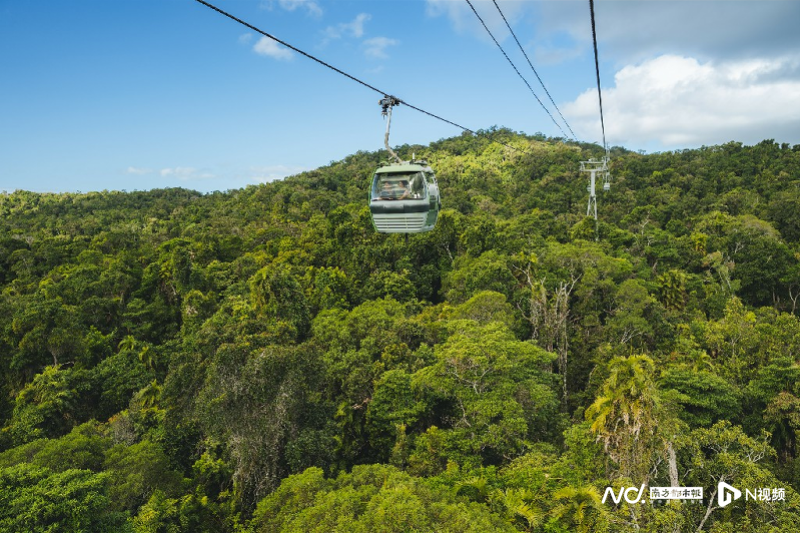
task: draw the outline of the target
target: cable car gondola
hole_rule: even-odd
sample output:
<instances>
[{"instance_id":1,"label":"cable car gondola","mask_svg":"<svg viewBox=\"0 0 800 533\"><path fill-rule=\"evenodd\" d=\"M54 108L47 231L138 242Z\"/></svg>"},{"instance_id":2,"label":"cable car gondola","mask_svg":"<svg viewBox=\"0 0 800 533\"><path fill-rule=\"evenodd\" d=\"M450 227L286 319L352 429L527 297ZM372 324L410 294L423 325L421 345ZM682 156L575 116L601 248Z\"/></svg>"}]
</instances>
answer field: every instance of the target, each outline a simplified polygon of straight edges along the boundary
<instances>
[{"instance_id":1,"label":"cable car gondola","mask_svg":"<svg viewBox=\"0 0 800 533\"><path fill-rule=\"evenodd\" d=\"M440 200L438 186L433 170L425 161L400 162L386 165L377 169L373 177L370 198L370 209L375 230L381 233L414 233L432 230L436 223L440 207Z\"/></svg>"},{"instance_id":2,"label":"cable car gondola","mask_svg":"<svg viewBox=\"0 0 800 533\"><path fill-rule=\"evenodd\" d=\"M386 149L397 162L386 164L377 169L373 176L370 194L370 210L374 227L380 233L418 233L432 230L435 226L441 205L438 185L433 171L426 161L418 160L402 161L388 144L391 119L391 107L400 103L398 99L388 96L379 102L383 108L383 115L388 117L385 138Z\"/></svg>"}]
</instances>

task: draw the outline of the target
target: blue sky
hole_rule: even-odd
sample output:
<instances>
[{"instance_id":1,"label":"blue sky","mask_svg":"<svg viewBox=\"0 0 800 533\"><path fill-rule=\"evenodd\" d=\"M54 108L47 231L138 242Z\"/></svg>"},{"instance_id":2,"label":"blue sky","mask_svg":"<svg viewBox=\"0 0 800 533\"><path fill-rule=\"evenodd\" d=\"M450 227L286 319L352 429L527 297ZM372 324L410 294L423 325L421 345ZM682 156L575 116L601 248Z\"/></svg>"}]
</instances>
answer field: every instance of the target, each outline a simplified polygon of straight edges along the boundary
<instances>
[{"instance_id":1,"label":"blue sky","mask_svg":"<svg viewBox=\"0 0 800 533\"><path fill-rule=\"evenodd\" d=\"M382 149L384 125L376 93L271 42L193 0L0 0L0 190L50 191L130 190L179 186L204 191L233 189L279 178L338 160L356 151ZM753 144L765 138L800 144L800 40L797 36L800 1L721 1L596 0L596 12L608 143L649 152L737 141ZM416 106L475 130L501 125L521 132L562 135L495 47L464 0L214 0L217 6L357 77ZM581 141L600 141L588 1L498 1L558 106ZM460 130L402 106L394 110L391 144L423 144L459 134ZM490 0L472 1L543 102L549 103Z\"/></svg>"}]
</instances>

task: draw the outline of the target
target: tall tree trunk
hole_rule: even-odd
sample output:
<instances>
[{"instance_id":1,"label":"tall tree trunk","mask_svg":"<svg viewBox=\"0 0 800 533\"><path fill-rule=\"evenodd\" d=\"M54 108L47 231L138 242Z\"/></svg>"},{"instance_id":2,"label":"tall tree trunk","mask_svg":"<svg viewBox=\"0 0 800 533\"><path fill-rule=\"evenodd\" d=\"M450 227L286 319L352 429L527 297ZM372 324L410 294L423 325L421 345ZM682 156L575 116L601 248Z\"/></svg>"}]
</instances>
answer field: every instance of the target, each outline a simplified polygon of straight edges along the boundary
<instances>
[{"instance_id":1,"label":"tall tree trunk","mask_svg":"<svg viewBox=\"0 0 800 533\"><path fill-rule=\"evenodd\" d=\"M672 487L679 487L679 478L678 474L676 456L673 445L670 440L667 445L668 458L669 462L669 470L670 482Z\"/></svg>"},{"instance_id":2,"label":"tall tree trunk","mask_svg":"<svg viewBox=\"0 0 800 533\"><path fill-rule=\"evenodd\" d=\"M519 273L524 276L524 283L530 291L527 300L517 304L525 319L531 324L531 339L536 341L541 347L550 352L555 352L557 356L557 371L561 375L562 395L562 411L567 411L568 395L568 334L569 300L572 292L580 276L571 275L570 281L562 281L555 290L548 291L545 285L545 278L538 280L534 279L530 265L525 268L518 268Z\"/></svg>"}]
</instances>

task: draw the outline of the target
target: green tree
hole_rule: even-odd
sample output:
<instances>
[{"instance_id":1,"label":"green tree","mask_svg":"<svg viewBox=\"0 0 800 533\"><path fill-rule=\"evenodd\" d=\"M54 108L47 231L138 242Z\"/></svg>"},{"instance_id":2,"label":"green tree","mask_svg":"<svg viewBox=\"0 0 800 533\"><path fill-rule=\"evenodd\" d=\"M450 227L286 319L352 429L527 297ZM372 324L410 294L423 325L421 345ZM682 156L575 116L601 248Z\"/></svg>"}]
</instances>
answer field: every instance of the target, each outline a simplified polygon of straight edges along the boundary
<instances>
[{"instance_id":1,"label":"green tree","mask_svg":"<svg viewBox=\"0 0 800 533\"><path fill-rule=\"evenodd\" d=\"M271 265L258 271L250 281L252 303L257 314L266 318L275 325L279 336L285 335L289 340L301 340L308 332L310 321L308 304L304 293L297 279L285 265Z\"/></svg>"},{"instance_id":2,"label":"green tree","mask_svg":"<svg viewBox=\"0 0 800 533\"><path fill-rule=\"evenodd\" d=\"M692 427L707 427L723 419L736 420L741 417L741 392L722 378L711 372L703 370L673 368L665 371L658 382L662 390L674 390L679 392L678 404L682 406L681 418Z\"/></svg>"},{"instance_id":3,"label":"green tree","mask_svg":"<svg viewBox=\"0 0 800 533\"><path fill-rule=\"evenodd\" d=\"M284 480L278 490L260 502L254 516L251 526L255 532L322 532L345 530L361 533L380 531L388 533L412 531L427 532L469 533L476 532L511 532L516 530L498 516L491 513L482 505L460 501L447 490L436 488L391 467L382 465L356 466L350 474L342 474L337 479L325 480L320 469L313 468Z\"/></svg>"},{"instance_id":4,"label":"green tree","mask_svg":"<svg viewBox=\"0 0 800 533\"><path fill-rule=\"evenodd\" d=\"M633 480L647 480L650 464L657 446L656 433L659 421L660 398L654 379L654 361L646 355L636 355L625 358L616 356L608 364L608 377L605 381L600 395L586 411L586 419L591 422L591 428L598 440L603 442L606 451L619 468L620 476Z\"/></svg>"},{"instance_id":5,"label":"green tree","mask_svg":"<svg viewBox=\"0 0 800 533\"><path fill-rule=\"evenodd\" d=\"M3 432L9 435L15 444L22 444L41 437L56 436L63 433L68 429L75 412L78 396L70 379L70 371L61 369L57 366L48 366L20 391L15 400L14 412L11 420L7 426L3 428Z\"/></svg>"},{"instance_id":6,"label":"green tree","mask_svg":"<svg viewBox=\"0 0 800 533\"><path fill-rule=\"evenodd\" d=\"M558 503L551 512L552 517L567 526L568 530L583 533L608 531L610 526L607 512L604 508L598 491L593 486L575 487L565 487L555 492L554 498Z\"/></svg>"},{"instance_id":7,"label":"green tree","mask_svg":"<svg viewBox=\"0 0 800 533\"><path fill-rule=\"evenodd\" d=\"M318 353L309 345L291 346L272 346L252 352L245 346L222 345L217 351L205 385L199 393L197 416L208 435L221 442L225 442L230 456L236 497L243 508L250 509L265 495L274 490L289 471L285 455L289 442L298 434L305 417L313 418L316 414L311 400L320 377ZM307 429L319 429L312 425Z\"/></svg>"},{"instance_id":8,"label":"green tree","mask_svg":"<svg viewBox=\"0 0 800 533\"><path fill-rule=\"evenodd\" d=\"M136 512L142 505L146 503L155 490L160 490L169 495L177 495L183 478L171 468L167 457L157 444L145 440L130 446L120 444L108 449L103 468L110 474L108 494L112 501L114 509Z\"/></svg>"},{"instance_id":9,"label":"green tree","mask_svg":"<svg viewBox=\"0 0 800 533\"><path fill-rule=\"evenodd\" d=\"M767 434L762 434L758 439L747 436L741 428L723 420L709 428L699 428L684 436L677 444L679 456L685 457L686 482L708 487L709 495L704 506L687 511L686 517L690 522L689 527L701 531L708 524L712 530L725 524L731 524L735 528L756 531L770 531L773 526L768 524L777 524L778 530L793 530L800 522L800 517L790 509L800 502L800 497L791 489L786 490L786 505L776 506L766 501L746 500L738 505L732 505L722 509L718 506L717 495L718 483L723 482L739 487L780 487L780 483L764 464L776 453L767 443Z\"/></svg>"},{"instance_id":10,"label":"green tree","mask_svg":"<svg viewBox=\"0 0 800 533\"><path fill-rule=\"evenodd\" d=\"M128 531L125 514L111 510L111 501L107 493L108 474L96 474L90 471L73 469L55 473L43 468L26 464L22 464L0 470L0 528L4 531L24 531L34 533L42 533L56 531L78 531L90 533L107 533Z\"/></svg>"},{"instance_id":11,"label":"green tree","mask_svg":"<svg viewBox=\"0 0 800 533\"><path fill-rule=\"evenodd\" d=\"M552 361L552 355L530 343L517 341L506 327L496 322L481 326L472 321L460 320L450 323L452 334L447 341L436 349L437 364L417 372L415 379L419 386L447 399L452 407L445 417L449 424L447 441L451 447L452 458L460 463L470 464L482 459L491 463L508 460L521 453L528 437L547 435L547 425L558 419L552 375L546 369Z\"/></svg>"}]
</instances>

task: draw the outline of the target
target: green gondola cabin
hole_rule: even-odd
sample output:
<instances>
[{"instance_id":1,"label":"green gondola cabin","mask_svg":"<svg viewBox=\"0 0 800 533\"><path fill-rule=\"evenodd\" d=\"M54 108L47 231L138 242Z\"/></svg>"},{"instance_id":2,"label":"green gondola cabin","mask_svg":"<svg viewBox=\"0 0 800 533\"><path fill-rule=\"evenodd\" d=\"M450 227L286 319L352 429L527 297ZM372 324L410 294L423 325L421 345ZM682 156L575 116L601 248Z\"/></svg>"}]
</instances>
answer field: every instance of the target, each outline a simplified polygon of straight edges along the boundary
<instances>
[{"instance_id":1,"label":"green gondola cabin","mask_svg":"<svg viewBox=\"0 0 800 533\"><path fill-rule=\"evenodd\" d=\"M377 169L373 177L370 195L370 209L375 230L381 233L418 233L432 230L435 226L440 208L440 194L434 173L425 160L387 164Z\"/></svg>"}]
</instances>

